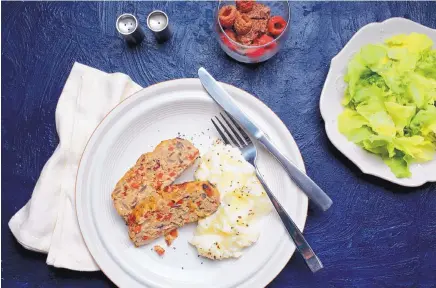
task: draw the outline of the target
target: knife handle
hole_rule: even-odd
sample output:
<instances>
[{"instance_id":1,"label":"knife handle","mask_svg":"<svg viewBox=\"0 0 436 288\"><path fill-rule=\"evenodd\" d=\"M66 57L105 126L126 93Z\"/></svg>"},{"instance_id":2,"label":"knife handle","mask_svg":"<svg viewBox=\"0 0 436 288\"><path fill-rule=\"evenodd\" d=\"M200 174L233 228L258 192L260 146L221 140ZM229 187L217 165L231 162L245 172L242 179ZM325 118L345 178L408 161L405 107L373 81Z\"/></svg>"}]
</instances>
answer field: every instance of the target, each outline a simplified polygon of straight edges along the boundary
<instances>
[{"instance_id":1,"label":"knife handle","mask_svg":"<svg viewBox=\"0 0 436 288\"><path fill-rule=\"evenodd\" d=\"M298 187L307 195L310 200L314 203L323 211L328 210L333 203L330 197L308 176L302 171L285 156L281 153L275 145L266 135L263 135L258 138L259 142L263 144L268 151L275 157L287 172L289 176Z\"/></svg>"}]
</instances>

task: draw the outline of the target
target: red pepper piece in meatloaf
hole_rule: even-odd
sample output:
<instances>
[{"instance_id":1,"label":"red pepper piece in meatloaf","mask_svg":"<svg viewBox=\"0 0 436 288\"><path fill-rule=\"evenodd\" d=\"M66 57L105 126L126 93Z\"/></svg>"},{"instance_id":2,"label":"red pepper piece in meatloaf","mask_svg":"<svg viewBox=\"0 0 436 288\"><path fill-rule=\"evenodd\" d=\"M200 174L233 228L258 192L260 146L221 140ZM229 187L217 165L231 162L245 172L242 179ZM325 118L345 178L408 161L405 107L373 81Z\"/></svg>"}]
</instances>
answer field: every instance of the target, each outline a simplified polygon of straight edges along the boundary
<instances>
[{"instance_id":1,"label":"red pepper piece in meatloaf","mask_svg":"<svg viewBox=\"0 0 436 288\"><path fill-rule=\"evenodd\" d=\"M220 204L220 196L218 191L213 184L207 181L194 181L181 184L171 185L160 191L153 193L145 198L132 212L127 223L128 225L129 235L136 247L146 244L155 239L163 235L169 234L171 231L188 223L195 222L214 213L218 208Z\"/></svg>"},{"instance_id":2,"label":"red pepper piece in meatloaf","mask_svg":"<svg viewBox=\"0 0 436 288\"><path fill-rule=\"evenodd\" d=\"M198 149L187 140L178 138L163 141L151 152L143 154L137 161L135 165L118 181L112 194L114 205L118 213L127 221L127 216L132 212L133 208L147 196L159 189L163 188L169 185L186 169L193 164L199 154Z\"/></svg>"},{"instance_id":3,"label":"red pepper piece in meatloaf","mask_svg":"<svg viewBox=\"0 0 436 288\"><path fill-rule=\"evenodd\" d=\"M167 245L167 246L171 246L171 245L176 238L178 237L178 233L177 229L175 229L169 232L170 233L165 234L165 237L164 238Z\"/></svg>"},{"instance_id":4,"label":"red pepper piece in meatloaf","mask_svg":"<svg viewBox=\"0 0 436 288\"><path fill-rule=\"evenodd\" d=\"M163 256L165 252L165 249L158 245L155 245L154 248L154 250L159 256Z\"/></svg>"}]
</instances>

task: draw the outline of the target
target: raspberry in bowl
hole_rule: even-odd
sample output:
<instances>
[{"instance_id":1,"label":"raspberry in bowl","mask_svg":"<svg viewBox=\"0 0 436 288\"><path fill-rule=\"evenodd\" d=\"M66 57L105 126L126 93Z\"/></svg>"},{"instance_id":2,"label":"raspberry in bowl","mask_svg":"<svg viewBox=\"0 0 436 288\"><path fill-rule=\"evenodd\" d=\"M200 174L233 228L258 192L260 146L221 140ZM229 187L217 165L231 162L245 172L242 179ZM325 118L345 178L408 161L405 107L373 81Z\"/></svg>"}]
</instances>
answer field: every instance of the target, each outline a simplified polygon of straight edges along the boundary
<instances>
[{"instance_id":1,"label":"raspberry in bowl","mask_svg":"<svg viewBox=\"0 0 436 288\"><path fill-rule=\"evenodd\" d=\"M276 54L284 44L289 34L290 10L290 6L288 1L241 1L220 1L216 15L216 29L218 41L222 49L231 57L239 62L248 63L258 63L268 60Z\"/></svg>"}]
</instances>

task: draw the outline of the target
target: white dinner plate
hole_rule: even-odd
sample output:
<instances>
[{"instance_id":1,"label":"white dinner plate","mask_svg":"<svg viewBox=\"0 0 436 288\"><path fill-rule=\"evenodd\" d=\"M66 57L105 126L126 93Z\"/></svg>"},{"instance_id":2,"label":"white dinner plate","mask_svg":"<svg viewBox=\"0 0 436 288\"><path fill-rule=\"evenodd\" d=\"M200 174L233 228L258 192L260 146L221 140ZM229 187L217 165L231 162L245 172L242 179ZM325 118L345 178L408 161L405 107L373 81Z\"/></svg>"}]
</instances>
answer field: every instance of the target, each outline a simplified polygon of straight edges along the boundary
<instances>
[{"instance_id":1,"label":"white dinner plate","mask_svg":"<svg viewBox=\"0 0 436 288\"><path fill-rule=\"evenodd\" d=\"M190 287L265 287L284 267L294 252L295 247L275 211L265 217L258 243L245 250L242 258L229 260L213 261L197 256L196 249L187 243L193 235L195 223L179 229L179 236L171 247L167 247L162 238L148 245L136 249L128 237L126 225L113 207L111 193L116 183L135 162L140 155L153 149L160 141L182 135L200 149L201 154L205 153L212 142L212 138L219 136L212 126L210 118L217 115L220 109L203 89L198 79L182 79L157 84L142 90L125 100L109 113L99 125L88 142L79 167L76 186L76 202L78 218L82 234L90 252L104 273L119 287ZM274 140L284 153L299 167L304 170L304 164L297 146L287 128L271 110L256 98L246 92L224 83L225 88L245 111ZM279 164L265 151L261 150L258 161L259 167L271 188L299 228L303 230L307 212L308 199L291 181ZM167 250L163 257L158 256L151 248L158 243ZM194 167L185 172L177 182L193 179Z\"/></svg>"},{"instance_id":2,"label":"white dinner plate","mask_svg":"<svg viewBox=\"0 0 436 288\"><path fill-rule=\"evenodd\" d=\"M348 141L346 137L339 132L337 124L338 116L343 112L344 108L341 104L346 86L346 84L343 79L347 71L347 66L352 57L364 46L371 43L373 44L382 43L385 39L398 34L409 34L413 32L425 34L431 38L436 44L436 30L403 18L392 18L380 23L372 23L365 26L358 31L338 54L332 59L329 71L320 98L320 106L321 114L325 122L325 127L328 137L335 147L354 163L364 173L376 176L391 182L404 186L414 187L423 185L427 182L436 182L436 160L420 164L412 164L410 168L412 175L410 178L398 178L393 174L388 166L384 163L380 157L366 151L352 142Z\"/></svg>"}]
</instances>

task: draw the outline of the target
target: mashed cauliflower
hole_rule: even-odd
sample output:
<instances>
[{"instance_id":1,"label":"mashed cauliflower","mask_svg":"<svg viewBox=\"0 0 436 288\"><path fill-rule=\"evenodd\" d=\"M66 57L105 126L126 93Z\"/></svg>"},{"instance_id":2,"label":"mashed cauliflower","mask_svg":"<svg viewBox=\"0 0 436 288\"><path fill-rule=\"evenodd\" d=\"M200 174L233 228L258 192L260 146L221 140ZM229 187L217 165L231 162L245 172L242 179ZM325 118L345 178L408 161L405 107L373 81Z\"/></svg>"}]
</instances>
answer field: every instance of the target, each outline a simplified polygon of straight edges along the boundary
<instances>
[{"instance_id":1,"label":"mashed cauliflower","mask_svg":"<svg viewBox=\"0 0 436 288\"><path fill-rule=\"evenodd\" d=\"M257 241L259 234L261 218L271 211L272 206L262 186L256 176L254 167L244 160L239 150L230 146L217 142L211 148L201 159L201 163L195 173L196 180L209 181L218 187L221 197L221 205L213 215L199 221L195 234L190 243L196 247L200 255L212 259L237 258L241 256L243 248L251 245Z\"/></svg>"}]
</instances>

